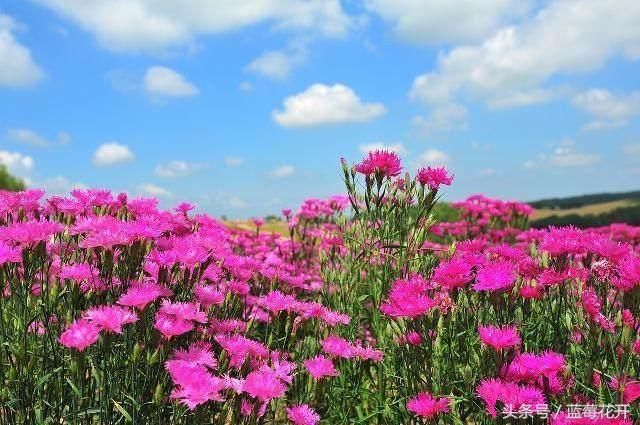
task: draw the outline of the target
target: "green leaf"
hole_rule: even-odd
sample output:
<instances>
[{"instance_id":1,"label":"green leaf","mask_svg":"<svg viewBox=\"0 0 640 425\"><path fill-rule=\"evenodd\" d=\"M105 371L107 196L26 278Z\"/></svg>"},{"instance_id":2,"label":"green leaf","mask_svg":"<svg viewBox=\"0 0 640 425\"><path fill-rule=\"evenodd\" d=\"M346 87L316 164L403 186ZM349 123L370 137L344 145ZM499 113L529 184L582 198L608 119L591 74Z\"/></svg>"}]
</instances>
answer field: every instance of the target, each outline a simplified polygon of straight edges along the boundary
<instances>
[{"instance_id":1,"label":"green leaf","mask_svg":"<svg viewBox=\"0 0 640 425\"><path fill-rule=\"evenodd\" d=\"M126 420L128 422L133 422L133 419L131 415L116 401L112 399L113 403L116 408L123 416Z\"/></svg>"}]
</instances>

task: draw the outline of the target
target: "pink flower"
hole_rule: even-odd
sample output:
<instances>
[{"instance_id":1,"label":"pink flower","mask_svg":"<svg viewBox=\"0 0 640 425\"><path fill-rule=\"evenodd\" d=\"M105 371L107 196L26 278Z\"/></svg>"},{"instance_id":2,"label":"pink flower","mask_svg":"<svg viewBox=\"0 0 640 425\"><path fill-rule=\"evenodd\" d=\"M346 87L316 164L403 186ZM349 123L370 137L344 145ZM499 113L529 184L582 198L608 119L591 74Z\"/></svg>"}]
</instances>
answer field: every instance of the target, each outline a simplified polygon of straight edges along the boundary
<instances>
[{"instance_id":1,"label":"pink flower","mask_svg":"<svg viewBox=\"0 0 640 425\"><path fill-rule=\"evenodd\" d=\"M349 358L355 357L354 349L350 342L342 338L335 336L330 335L322 341L321 340L321 345L326 354L336 357Z\"/></svg>"},{"instance_id":2,"label":"pink flower","mask_svg":"<svg viewBox=\"0 0 640 425\"><path fill-rule=\"evenodd\" d=\"M150 303L161 297L169 296L173 295L170 290L161 285L151 281L148 281L132 285L127 291L126 293L121 296L117 303L121 305L133 307L142 310Z\"/></svg>"},{"instance_id":3,"label":"pink flower","mask_svg":"<svg viewBox=\"0 0 640 425\"><path fill-rule=\"evenodd\" d=\"M312 408L305 404L294 406L286 409L287 413L287 418L295 425L316 425L320 421L320 417Z\"/></svg>"},{"instance_id":4,"label":"pink flower","mask_svg":"<svg viewBox=\"0 0 640 425\"><path fill-rule=\"evenodd\" d=\"M392 317L406 317L413 318L426 313L434 307L438 305L438 301L431 298L426 294L428 283L418 275L405 280L401 279L394 282L389 294L388 299L381 305L380 310L385 314Z\"/></svg>"},{"instance_id":5,"label":"pink flower","mask_svg":"<svg viewBox=\"0 0 640 425\"><path fill-rule=\"evenodd\" d=\"M218 335L214 338L230 356L230 366L235 367L241 367L248 356L260 359L268 358L268 350L266 346L260 342L246 338L240 335L229 336L225 335Z\"/></svg>"},{"instance_id":6,"label":"pink flower","mask_svg":"<svg viewBox=\"0 0 640 425\"><path fill-rule=\"evenodd\" d=\"M169 339L174 336L180 335L190 331L195 328L193 322L181 319L174 316L157 312L154 327L156 329L165 337Z\"/></svg>"},{"instance_id":7,"label":"pink flower","mask_svg":"<svg viewBox=\"0 0 640 425\"><path fill-rule=\"evenodd\" d=\"M1 266L7 263L20 263L22 260L22 252L20 248L15 247L15 248L3 242L0 242L0 266Z\"/></svg>"},{"instance_id":8,"label":"pink flower","mask_svg":"<svg viewBox=\"0 0 640 425\"><path fill-rule=\"evenodd\" d=\"M508 327L484 326L478 326L478 332L483 343L492 347L497 350L501 350L505 348L510 348L519 346L521 343L521 339L517 329L515 326Z\"/></svg>"},{"instance_id":9,"label":"pink flower","mask_svg":"<svg viewBox=\"0 0 640 425\"><path fill-rule=\"evenodd\" d=\"M477 272L476 282L473 286L473 289L477 291L500 291L509 289L513 287L515 283L516 275L513 264L507 261L500 261L486 264Z\"/></svg>"},{"instance_id":10,"label":"pink flower","mask_svg":"<svg viewBox=\"0 0 640 425\"><path fill-rule=\"evenodd\" d=\"M205 366L211 369L215 369L217 366L217 362L211 349L211 344L206 342L195 342L186 350L182 349L178 349L173 352L172 360L167 361L170 362L183 362L194 365L200 365Z\"/></svg>"},{"instance_id":11,"label":"pink flower","mask_svg":"<svg viewBox=\"0 0 640 425\"><path fill-rule=\"evenodd\" d=\"M402 167L400 161L400 159L396 153L387 151L375 150L377 151L369 152L368 154L361 162L354 167L356 171L364 175L369 176L375 173L385 177L394 177L400 174Z\"/></svg>"},{"instance_id":12,"label":"pink flower","mask_svg":"<svg viewBox=\"0 0 640 425\"><path fill-rule=\"evenodd\" d=\"M198 303L178 302L172 302L165 299L162 304L159 313L170 316L173 316L177 319L185 321L193 321L201 323L207 323L207 314L200 310L200 306Z\"/></svg>"},{"instance_id":13,"label":"pink flower","mask_svg":"<svg viewBox=\"0 0 640 425\"><path fill-rule=\"evenodd\" d=\"M328 376L335 377L339 374L331 360L324 357L320 355L313 358L308 359L303 362L304 366L313 378L316 381Z\"/></svg>"},{"instance_id":14,"label":"pink flower","mask_svg":"<svg viewBox=\"0 0 640 425\"><path fill-rule=\"evenodd\" d=\"M422 392L407 402L407 409L419 416L429 419L441 413L449 412L451 401L449 398L435 398L430 394L426 392Z\"/></svg>"},{"instance_id":15,"label":"pink flower","mask_svg":"<svg viewBox=\"0 0 640 425\"><path fill-rule=\"evenodd\" d=\"M85 320L80 319L76 321L63 332L60 337L59 342L66 347L70 348L74 348L80 351L84 351L89 346L95 343L99 338L100 329L95 325Z\"/></svg>"},{"instance_id":16,"label":"pink flower","mask_svg":"<svg viewBox=\"0 0 640 425\"><path fill-rule=\"evenodd\" d=\"M194 293L196 297L201 303L205 308L207 308L212 305L218 305L222 304L225 300L225 293L219 290L213 285L209 285L199 284L194 289Z\"/></svg>"},{"instance_id":17,"label":"pink flower","mask_svg":"<svg viewBox=\"0 0 640 425\"><path fill-rule=\"evenodd\" d=\"M165 366L169 373L173 382L176 386L169 397L180 400L180 402L186 405L192 410L199 405L211 401L225 401L220 392L226 388L224 380L214 376L206 370L205 366L181 362L167 362Z\"/></svg>"},{"instance_id":18,"label":"pink flower","mask_svg":"<svg viewBox=\"0 0 640 425\"><path fill-rule=\"evenodd\" d=\"M447 170L443 167L428 167L426 168L421 168L418 172L416 176L419 183L424 186L428 186L432 190L437 191L441 185L445 185L450 186L453 180L453 176L449 176Z\"/></svg>"},{"instance_id":19,"label":"pink flower","mask_svg":"<svg viewBox=\"0 0 640 425\"><path fill-rule=\"evenodd\" d=\"M96 325L102 330L113 333L121 334L123 325L136 322L138 318L136 314L125 308L117 306L101 306L87 310L84 314L84 318Z\"/></svg>"},{"instance_id":20,"label":"pink flower","mask_svg":"<svg viewBox=\"0 0 640 425\"><path fill-rule=\"evenodd\" d=\"M273 370L269 369L264 370L262 369L250 373L247 376L245 383L244 390L251 396L264 402L276 398L280 397L285 394L286 388L284 385Z\"/></svg>"},{"instance_id":21,"label":"pink flower","mask_svg":"<svg viewBox=\"0 0 640 425\"><path fill-rule=\"evenodd\" d=\"M534 406L546 403L543 393L538 388L530 386L520 386L514 383L492 378L483 380L477 388L476 391L481 399L486 403L488 413L495 419L498 415L495 404L499 401L509 409L516 412L522 406Z\"/></svg>"}]
</instances>

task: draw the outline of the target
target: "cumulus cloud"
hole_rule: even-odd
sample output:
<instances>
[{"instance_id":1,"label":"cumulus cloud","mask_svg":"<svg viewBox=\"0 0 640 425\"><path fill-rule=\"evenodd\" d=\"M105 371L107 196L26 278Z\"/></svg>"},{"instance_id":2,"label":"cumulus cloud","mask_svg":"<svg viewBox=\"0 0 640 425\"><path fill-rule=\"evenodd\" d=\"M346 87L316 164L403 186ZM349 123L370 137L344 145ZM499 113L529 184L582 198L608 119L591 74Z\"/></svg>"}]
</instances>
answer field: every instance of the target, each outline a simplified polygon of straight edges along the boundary
<instances>
[{"instance_id":1,"label":"cumulus cloud","mask_svg":"<svg viewBox=\"0 0 640 425\"><path fill-rule=\"evenodd\" d=\"M86 185L80 182L73 182L67 178L63 176L57 176L55 177L49 178L42 180L37 181L35 184L36 186L45 190L48 194L63 195L67 195L74 189L87 189Z\"/></svg>"},{"instance_id":2,"label":"cumulus cloud","mask_svg":"<svg viewBox=\"0 0 640 425\"><path fill-rule=\"evenodd\" d=\"M17 152L13 152L2 150L0 150L0 165L4 165L10 173L22 177L26 176L34 169L35 163L32 157Z\"/></svg>"},{"instance_id":3,"label":"cumulus cloud","mask_svg":"<svg viewBox=\"0 0 640 425\"><path fill-rule=\"evenodd\" d=\"M533 160L528 160L523 163L523 167L529 169L542 167L559 168L576 168L589 166L599 162L600 158L598 155L589 153L579 152L574 148L574 142L571 140L564 140L548 154L544 153L538 154L537 158Z\"/></svg>"},{"instance_id":4,"label":"cumulus cloud","mask_svg":"<svg viewBox=\"0 0 640 425\"><path fill-rule=\"evenodd\" d=\"M583 128L587 130L597 130L607 128L618 127L626 125L631 117L640 116L640 91L636 91L625 95L616 95L605 89L593 89L577 94L573 99L573 104L587 113L593 119Z\"/></svg>"},{"instance_id":5,"label":"cumulus cloud","mask_svg":"<svg viewBox=\"0 0 640 425\"><path fill-rule=\"evenodd\" d=\"M351 19L342 8L340 0L244 0L231 7L226 0L90 0L37 0L42 4L76 23L94 35L104 47L117 51L154 53L163 52L172 47L192 44L199 35L213 34L232 31L262 23L269 23L276 29L318 34L331 37L344 36L352 24Z\"/></svg>"},{"instance_id":6,"label":"cumulus cloud","mask_svg":"<svg viewBox=\"0 0 640 425\"><path fill-rule=\"evenodd\" d=\"M362 153L366 154L373 151L380 150L384 150L394 152L400 155L404 155L408 152L402 143L397 143L387 144L380 142L375 143L367 144L360 144L359 149Z\"/></svg>"},{"instance_id":7,"label":"cumulus cloud","mask_svg":"<svg viewBox=\"0 0 640 425\"><path fill-rule=\"evenodd\" d=\"M271 50L263 53L248 64L245 69L248 71L276 80L285 80L294 68L302 64L306 58L306 50L302 48L296 48L289 50Z\"/></svg>"},{"instance_id":8,"label":"cumulus cloud","mask_svg":"<svg viewBox=\"0 0 640 425\"><path fill-rule=\"evenodd\" d=\"M491 34L495 30L526 12L531 2L527 0L445 0L366 0L365 4L368 9L393 25L394 32L402 39L415 43L454 43L476 41Z\"/></svg>"},{"instance_id":9,"label":"cumulus cloud","mask_svg":"<svg viewBox=\"0 0 640 425\"><path fill-rule=\"evenodd\" d=\"M176 178L188 176L196 173L206 168L206 164L194 163L178 160L173 160L166 163L160 164L155 167L155 174L160 177L165 178Z\"/></svg>"},{"instance_id":10,"label":"cumulus cloud","mask_svg":"<svg viewBox=\"0 0 640 425\"><path fill-rule=\"evenodd\" d=\"M354 122L365 122L370 121L384 114L387 110L382 103L364 103L351 88L340 84L330 86L322 84L314 84L303 92L287 97L284 101L284 111L273 111L272 115L275 121L282 126L289 127L305 127Z\"/></svg>"},{"instance_id":11,"label":"cumulus cloud","mask_svg":"<svg viewBox=\"0 0 640 425\"><path fill-rule=\"evenodd\" d=\"M42 79L44 74L33 58L30 50L25 46L17 41L14 35L15 32L22 28L13 18L5 14L0 13L0 86L19 88L33 85Z\"/></svg>"},{"instance_id":12,"label":"cumulus cloud","mask_svg":"<svg viewBox=\"0 0 640 425\"><path fill-rule=\"evenodd\" d=\"M295 172L295 168L291 165L287 164L275 168L270 172L271 176L278 178L284 178L292 176Z\"/></svg>"},{"instance_id":13,"label":"cumulus cloud","mask_svg":"<svg viewBox=\"0 0 640 425\"><path fill-rule=\"evenodd\" d=\"M161 66L151 66L146 72L144 78L144 87L147 93L153 96L164 97L181 97L198 95L199 91L198 88L190 82L181 74L169 68Z\"/></svg>"},{"instance_id":14,"label":"cumulus cloud","mask_svg":"<svg viewBox=\"0 0 640 425\"><path fill-rule=\"evenodd\" d=\"M162 187L151 183L145 183L147 184L142 184L137 187L138 191L146 195L156 197L163 198L167 198L173 196L169 191Z\"/></svg>"},{"instance_id":15,"label":"cumulus cloud","mask_svg":"<svg viewBox=\"0 0 640 425\"><path fill-rule=\"evenodd\" d=\"M559 74L568 75L598 69L608 60L614 57L640 58L640 2L633 0L619 0L613 8L610 3L599 0L565 0L550 3L541 9L531 18L525 19L519 24L505 27L479 43L459 46L440 56L435 70L421 75L415 79L410 94L411 98L430 103L449 102L462 92L484 99L491 106L500 107L516 106L544 101L553 96L553 90L543 86L553 76Z\"/></svg>"},{"instance_id":16,"label":"cumulus cloud","mask_svg":"<svg viewBox=\"0 0 640 425\"><path fill-rule=\"evenodd\" d=\"M93 163L95 166L104 167L125 163L133 160L135 156L128 146L120 144L116 142L102 144L95 152L93 158Z\"/></svg>"},{"instance_id":17,"label":"cumulus cloud","mask_svg":"<svg viewBox=\"0 0 640 425\"><path fill-rule=\"evenodd\" d=\"M240 166L245 162L244 158L231 156L226 156L224 159L225 164L229 167L236 167Z\"/></svg>"},{"instance_id":18,"label":"cumulus cloud","mask_svg":"<svg viewBox=\"0 0 640 425\"><path fill-rule=\"evenodd\" d=\"M417 167L430 166L441 166L446 165L450 160L449 155L442 151L437 149L432 148L425 151L419 155L417 163Z\"/></svg>"},{"instance_id":19,"label":"cumulus cloud","mask_svg":"<svg viewBox=\"0 0 640 425\"><path fill-rule=\"evenodd\" d=\"M448 103L431 108L432 109L427 116L415 116L411 122L423 132L427 134L447 132L465 129L467 126L467 109L462 105L455 103Z\"/></svg>"},{"instance_id":20,"label":"cumulus cloud","mask_svg":"<svg viewBox=\"0 0 640 425\"><path fill-rule=\"evenodd\" d=\"M70 142L71 138L69 134L65 132L61 132L53 139L49 139L30 129L22 128L8 129L6 136L8 139L15 142L38 147L50 147L64 145Z\"/></svg>"}]
</instances>

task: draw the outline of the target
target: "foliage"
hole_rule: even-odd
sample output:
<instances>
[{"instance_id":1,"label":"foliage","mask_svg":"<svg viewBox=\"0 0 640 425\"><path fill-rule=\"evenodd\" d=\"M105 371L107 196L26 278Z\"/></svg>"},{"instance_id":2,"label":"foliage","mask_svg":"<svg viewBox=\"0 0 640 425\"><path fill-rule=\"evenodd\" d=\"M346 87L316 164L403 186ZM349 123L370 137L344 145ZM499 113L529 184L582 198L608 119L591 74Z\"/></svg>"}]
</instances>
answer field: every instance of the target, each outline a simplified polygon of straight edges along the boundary
<instances>
[{"instance_id":1,"label":"foliage","mask_svg":"<svg viewBox=\"0 0 640 425\"><path fill-rule=\"evenodd\" d=\"M0 164L0 190L16 191L20 191L25 189L25 183L20 179L11 175L5 165Z\"/></svg>"}]
</instances>

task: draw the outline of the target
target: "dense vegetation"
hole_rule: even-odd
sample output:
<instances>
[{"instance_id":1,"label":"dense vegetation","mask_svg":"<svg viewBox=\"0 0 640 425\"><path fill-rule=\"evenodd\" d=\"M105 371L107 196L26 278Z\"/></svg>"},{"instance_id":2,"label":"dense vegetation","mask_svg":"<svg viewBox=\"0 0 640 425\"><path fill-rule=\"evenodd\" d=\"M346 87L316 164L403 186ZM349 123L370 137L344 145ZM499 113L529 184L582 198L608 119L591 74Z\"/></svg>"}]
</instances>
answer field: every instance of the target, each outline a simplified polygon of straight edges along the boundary
<instances>
[{"instance_id":1,"label":"dense vegetation","mask_svg":"<svg viewBox=\"0 0 640 425\"><path fill-rule=\"evenodd\" d=\"M25 189L25 185L22 180L10 174L6 166L0 164L0 190L16 191L20 191Z\"/></svg>"},{"instance_id":2,"label":"dense vegetation","mask_svg":"<svg viewBox=\"0 0 640 425\"><path fill-rule=\"evenodd\" d=\"M291 238L265 232L266 222L256 219L251 230L231 230L207 215L192 213L194 206L183 202L170 211L158 210L156 199L136 198L101 190L74 190L70 197L43 198L43 191L0 192L0 277L4 286L0 301L0 424L173 424L177 425L240 424L403 424L478 425L520 423L631 425L640 419L640 228L625 225L583 230L573 228L527 229L530 206L476 195L447 207L437 207L440 187L453 182L445 168L423 168L414 177L404 174L397 154L377 150L352 167L342 163L347 196L306 200L298 211L283 210ZM438 223L437 214L457 219Z\"/></svg>"},{"instance_id":3,"label":"dense vegetation","mask_svg":"<svg viewBox=\"0 0 640 425\"><path fill-rule=\"evenodd\" d=\"M632 191L630 192L593 194L569 197L561 198L553 198L529 202L528 202L533 208L540 209L563 209L576 208L588 205L603 203L621 200L634 199L640 199L640 191Z\"/></svg>"}]
</instances>

